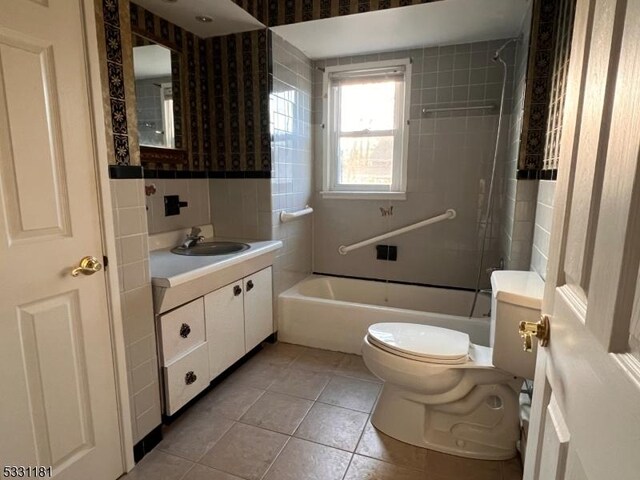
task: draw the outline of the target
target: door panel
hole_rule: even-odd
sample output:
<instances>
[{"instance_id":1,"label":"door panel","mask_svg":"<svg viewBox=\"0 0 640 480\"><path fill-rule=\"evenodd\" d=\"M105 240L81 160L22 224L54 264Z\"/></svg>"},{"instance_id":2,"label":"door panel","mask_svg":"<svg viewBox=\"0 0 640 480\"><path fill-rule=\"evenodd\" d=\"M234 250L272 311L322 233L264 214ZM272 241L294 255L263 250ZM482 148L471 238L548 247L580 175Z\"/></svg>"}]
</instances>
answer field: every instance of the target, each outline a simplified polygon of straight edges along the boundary
<instances>
[{"instance_id":1,"label":"door panel","mask_svg":"<svg viewBox=\"0 0 640 480\"><path fill-rule=\"evenodd\" d=\"M206 335L209 351L210 378L214 378L242 357L245 353L245 332L242 281L239 281L215 291L205 296Z\"/></svg>"},{"instance_id":2,"label":"door panel","mask_svg":"<svg viewBox=\"0 0 640 480\"><path fill-rule=\"evenodd\" d=\"M37 40L6 29L0 29L0 67L3 73L0 84L0 144L4 207L9 229L10 243L35 236L60 235L68 234L68 205L63 167L64 161L61 142L60 121L57 100L57 91L53 69L53 49ZM31 92L32 101L24 102L22 96L25 91Z\"/></svg>"},{"instance_id":3,"label":"door panel","mask_svg":"<svg viewBox=\"0 0 640 480\"><path fill-rule=\"evenodd\" d=\"M52 466L54 478L66 480L86 479L113 480L123 473L112 339L104 270L89 276L71 277L71 271L86 254L102 259L102 237L96 180L96 160L85 38L94 32L85 32L84 14L94 16L92 1L72 0L55 2L16 0L4 0L0 13L0 286L0 406L0 457L3 465Z\"/></svg>"},{"instance_id":4,"label":"door panel","mask_svg":"<svg viewBox=\"0 0 640 480\"><path fill-rule=\"evenodd\" d=\"M246 351L251 350L266 338L274 332L273 325L272 302L273 297L272 286L272 268L268 267L244 279L245 303L245 321Z\"/></svg>"}]
</instances>

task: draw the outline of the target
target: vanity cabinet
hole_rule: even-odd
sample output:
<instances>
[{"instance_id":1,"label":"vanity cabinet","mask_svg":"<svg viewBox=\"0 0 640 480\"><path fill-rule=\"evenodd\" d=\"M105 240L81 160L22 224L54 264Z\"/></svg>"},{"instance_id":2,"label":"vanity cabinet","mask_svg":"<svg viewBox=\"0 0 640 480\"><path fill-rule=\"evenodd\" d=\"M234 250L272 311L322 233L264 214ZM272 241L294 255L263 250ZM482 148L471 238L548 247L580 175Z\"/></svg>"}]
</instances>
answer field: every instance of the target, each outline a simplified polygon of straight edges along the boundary
<instances>
[{"instance_id":1,"label":"vanity cabinet","mask_svg":"<svg viewBox=\"0 0 640 480\"><path fill-rule=\"evenodd\" d=\"M272 298L272 267L267 267L158 316L157 323L159 354L163 373L165 414L172 415L208 386L210 382L273 333Z\"/></svg>"},{"instance_id":2,"label":"vanity cabinet","mask_svg":"<svg viewBox=\"0 0 640 480\"><path fill-rule=\"evenodd\" d=\"M272 268L268 267L241 280L228 285L204 296L206 325L209 353L209 361L212 379L217 376L255 347L273 332L272 301Z\"/></svg>"}]
</instances>

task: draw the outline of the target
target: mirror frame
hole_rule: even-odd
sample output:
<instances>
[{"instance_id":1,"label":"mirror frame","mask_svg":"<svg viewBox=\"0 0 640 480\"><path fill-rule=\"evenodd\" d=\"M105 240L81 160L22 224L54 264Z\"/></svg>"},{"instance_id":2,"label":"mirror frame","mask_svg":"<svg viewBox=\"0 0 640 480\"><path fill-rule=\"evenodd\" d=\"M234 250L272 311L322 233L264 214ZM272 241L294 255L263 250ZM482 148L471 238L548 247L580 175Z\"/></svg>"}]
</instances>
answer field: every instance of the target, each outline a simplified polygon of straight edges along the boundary
<instances>
[{"instance_id":1,"label":"mirror frame","mask_svg":"<svg viewBox=\"0 0 640 480\"><path fill-rule=\"evenodd\" d=\"M140 157L141 165L145 168L153 164L163 164L188 166L188 151L184 148L179 149L175 148L168 148L143 145L139 145ZM135 37L139 37L145 40L165 47L176 53L180 58L180 69L179 73L180 79L180 91L179 93L181 105L185 105L186 97L183 86L185 85L185 72L186 64L183 51L182 46L165 39L158 37L140 29L133 27L131 32L132 40L132 55L137 43ZM179 119L183 136L183 145L189 145L189 133L185 127L184 107Z\"/></svg>"}]
</instances>

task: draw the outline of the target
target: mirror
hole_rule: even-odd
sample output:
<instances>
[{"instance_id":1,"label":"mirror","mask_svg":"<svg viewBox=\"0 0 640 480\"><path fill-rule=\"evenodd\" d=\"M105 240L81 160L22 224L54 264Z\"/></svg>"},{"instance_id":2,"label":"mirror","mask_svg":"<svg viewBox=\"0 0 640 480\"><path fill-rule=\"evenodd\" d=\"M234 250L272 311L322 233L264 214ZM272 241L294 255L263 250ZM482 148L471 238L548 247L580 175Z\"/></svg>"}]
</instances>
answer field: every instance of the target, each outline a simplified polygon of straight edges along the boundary
<instances>
[{"instance_id":1,"label":"mirror","mask_svg":"<svg viewBox=\"0 0 640 480\"><path fill-rule=\"evenodd\" d=\"M161 45L134 34L133 54L135 81L137 123L140 146L170 149L178 149L182 148L180 136L175 134L180 131L181 120L177 106L181 103L177 97L181 94L179 78L180 72L181 55L165 46Z\"/></svg>"}]
</instances>

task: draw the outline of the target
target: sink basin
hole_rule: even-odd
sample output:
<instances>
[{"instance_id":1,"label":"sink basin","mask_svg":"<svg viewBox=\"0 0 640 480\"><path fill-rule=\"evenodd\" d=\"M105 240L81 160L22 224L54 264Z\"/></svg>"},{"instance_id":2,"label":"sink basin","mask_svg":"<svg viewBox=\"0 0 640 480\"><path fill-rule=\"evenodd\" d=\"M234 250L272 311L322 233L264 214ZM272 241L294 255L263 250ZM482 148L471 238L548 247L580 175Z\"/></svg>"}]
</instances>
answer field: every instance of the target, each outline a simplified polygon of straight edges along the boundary
<instances>
[{"instance_id":1,"label":"sink basin","mask_svg":"<svg viewBox=\"0 0 640 480\"><path fill-rule=\"evenodd\" d=\"M181 246L173 248L171 252L175 254L189 256L210 256L225 255L246 250L250 248L248 244L236 242L213 241L215 242L205 242L199 243L189 248L185 248Z\"/></svg>"}]
</instances>

